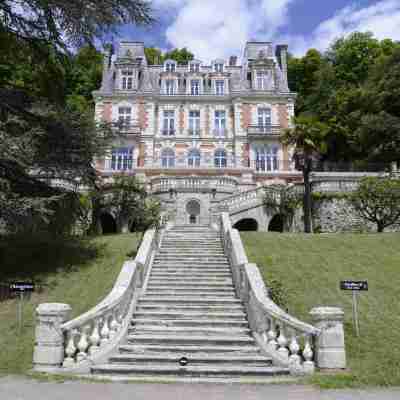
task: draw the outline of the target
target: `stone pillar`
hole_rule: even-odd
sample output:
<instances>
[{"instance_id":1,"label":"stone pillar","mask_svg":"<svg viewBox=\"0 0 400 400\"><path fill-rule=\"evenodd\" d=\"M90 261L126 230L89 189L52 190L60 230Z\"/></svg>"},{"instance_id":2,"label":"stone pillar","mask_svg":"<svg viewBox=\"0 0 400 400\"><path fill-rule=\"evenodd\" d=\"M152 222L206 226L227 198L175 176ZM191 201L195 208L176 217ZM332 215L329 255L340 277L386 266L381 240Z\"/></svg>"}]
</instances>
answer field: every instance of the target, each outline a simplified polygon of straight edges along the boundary
<instances>
[{"instance_id":1,"label":"stone pillar","mask_svg":"<svg viewBox=\"0 0 400 400\"><path fill-rule=\"evenodd\" d=\"M314 325L322 331L320 335L316 340L315 358L317 367L324 369L342 369L346 368L346 359L343 323L344 313L341 308L333 307L318 307L312 309L310 313L313 319Z\"/></svg>"},{"instance_id":2,"label":"stone pillar","mask_svg":"<svg viewBox=\"0 0 400 400\"><path fill-rule=\"evenodd\" d=\"M57 303L45 303L39 305L36 310L37 318L35 336L35 343L33 359L34 370L38 371L47 372L54 371L61 367L64 359L64 336L60 326L68 319L71 309L70 305Z\"/></svg>"}]
</instances>

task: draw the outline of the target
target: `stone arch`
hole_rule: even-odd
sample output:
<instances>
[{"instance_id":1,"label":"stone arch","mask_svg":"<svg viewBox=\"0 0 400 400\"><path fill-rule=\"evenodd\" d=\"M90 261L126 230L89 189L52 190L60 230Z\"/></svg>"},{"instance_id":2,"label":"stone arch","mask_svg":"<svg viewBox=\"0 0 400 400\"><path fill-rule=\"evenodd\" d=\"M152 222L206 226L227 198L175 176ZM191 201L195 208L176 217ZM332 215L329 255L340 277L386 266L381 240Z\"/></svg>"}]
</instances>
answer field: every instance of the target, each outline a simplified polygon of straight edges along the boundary
<instances>
[{"instance_id":1,"label":"stone arch","mask_svg":"<svg viewBox=\"0 0 400 400\"><path fill-rule=\"evenodd\" d=\"M102 229L102 233L105 234L110 234L117 233L117 224L114 217L109 213L107 212L103 212L100 216L100 221Z\"/></svg>"},{"instance_id":2,"label":"stone arch","mask_svg":"<svg viewBox=\"0 0 400 400\"><path fill-rule=\"evenodd\" d=\"M284 215L280 214L275 214L277 215L274 215L270 222L268 227L268 231L273 232L283 232L284 230L284 222L285 220Z\"/></svg>"},{"instance_id":3,"label":"stone arch","mask_svg":"<svg viewBox=\"0 0 400 400\"><path fill-rule=\"evenodd\" d=\"M186 202L185 209L187 216L187 222L190 224L197 224L200 222L201 206L201 202L197 199L190 199Z\"/></svg>"},{"instance_id":4,"label":"stone arch","mask_svg":"<svg viewBox=\"0 0 400 400\"><path fill-rule=\"evenodd\" d=\"M244 218L246 219L242 219L235 223L234 228L240 231L258 231L259 226L258 221L252 218Z\"/></svg>"}]
</instances>

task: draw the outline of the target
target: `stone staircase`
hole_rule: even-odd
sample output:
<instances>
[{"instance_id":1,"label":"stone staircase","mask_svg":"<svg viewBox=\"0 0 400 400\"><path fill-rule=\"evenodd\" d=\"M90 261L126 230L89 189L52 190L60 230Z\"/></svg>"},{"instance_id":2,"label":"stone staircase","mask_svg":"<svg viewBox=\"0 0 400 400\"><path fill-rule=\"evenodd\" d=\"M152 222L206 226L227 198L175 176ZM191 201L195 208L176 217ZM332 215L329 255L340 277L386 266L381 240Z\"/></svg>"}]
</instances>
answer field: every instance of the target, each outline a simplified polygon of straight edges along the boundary
<instances>
[{"instance_id":1,"label":"stone staircase","mask_svg":"<svg viewBox=\"0 0 400 400\"><path fill-rule=\"evenodd\" d=\"M250 331L243 304L235 294L230 267L224 252L219 234L205 226L191 225L193 226L177 226L165 233L161 248L155 258L145 293L139 301L127 336L119 348L119 352L108 359L108 364L92 366L92 374L102 375L146 377L230 377L264 377L290 374L287 368L273 366L271 358L262 355ZM189 363L183 367L178 361L185 356Z\"/></svg>"}]
</instances>

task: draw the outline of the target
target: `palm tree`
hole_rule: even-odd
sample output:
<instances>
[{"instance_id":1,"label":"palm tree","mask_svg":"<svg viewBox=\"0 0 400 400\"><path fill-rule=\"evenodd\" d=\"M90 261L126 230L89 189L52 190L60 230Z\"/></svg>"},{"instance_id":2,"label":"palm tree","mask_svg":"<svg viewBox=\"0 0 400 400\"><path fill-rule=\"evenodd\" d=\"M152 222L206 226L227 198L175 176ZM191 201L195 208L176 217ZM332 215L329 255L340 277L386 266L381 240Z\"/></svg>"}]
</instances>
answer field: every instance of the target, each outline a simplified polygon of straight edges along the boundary
<instances>
[{"instance_id":1,"label":"palm tree","mask_svg":"<svg viewBox=\"0 0 400 400\"><path fill-rule=\"evenodd\" d=\"M304 218L304 231L311 234L311 193L310 174L312 170L312 162L321 154L325 153L327 148L325 139L328 132L328 126L317 119L316 117L307 115L300 115L294 119L294 128L285 131L281 138L281 142L286 145L295 147L294 156L297 168L302 170L303 174L305 190L303 202Z\"/></svg>"}]
</instances>

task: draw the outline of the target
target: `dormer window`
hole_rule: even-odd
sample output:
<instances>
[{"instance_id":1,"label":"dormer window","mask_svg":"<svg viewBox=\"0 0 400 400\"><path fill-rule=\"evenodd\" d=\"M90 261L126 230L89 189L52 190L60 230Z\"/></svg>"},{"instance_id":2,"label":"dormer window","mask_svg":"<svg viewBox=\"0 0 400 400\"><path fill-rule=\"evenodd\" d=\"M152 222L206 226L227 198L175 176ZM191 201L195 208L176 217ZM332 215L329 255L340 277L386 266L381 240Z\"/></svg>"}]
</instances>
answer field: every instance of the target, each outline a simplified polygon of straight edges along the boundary
<instances>
[{"instance_id":1,"label":"dormer window","mask_svg":"<svg viewBox=\"0 0 400 400\"><path fill-rule=\"evenodd\" d=\"M131 90L133 87L133 70L131 69L126 69L121 71L121 89L124 90Z\"/></svg>"},{"instance_id":2,"label":"dormer window","mask_svg":"<svg viewBox=\"0 0 400 400\"><path fill-rule=\"evenodd\" d=\"M222 63L215 63L214 66L214 71L218 73L222 73L224 69L224 64Z\"/></svg>"},{"instance_id":3,"label":"dormer window","mask_svg":"<svg viewBox=\"0 0 400 400\"><path fill-rule=\"evenodd\" d=\"M256 76L256 88L259 90L265 90L267 87L267 75L265 71L257 71Z\"/></svg>"},{"instance_id":4,"label":"dormer window","mask_svg":"<svg viewBox=\"0 0 400 400\"><path fill-rule=\"evenodd\" d=\"M173 62L167 62L165 65L165 71L168 72L175 72L176 70L176 64Z\"/></svg>"},{"instance_id":5,"label":"dormer window","mask_svg":"<svg viewBox=\"0 0 400 400\"><path fill-rule=\"evenodd\" d=\"M189 66L189 71L192 72L200 72L200 64L198 63L190 63Z\"/></svg>"}]
</instances>

